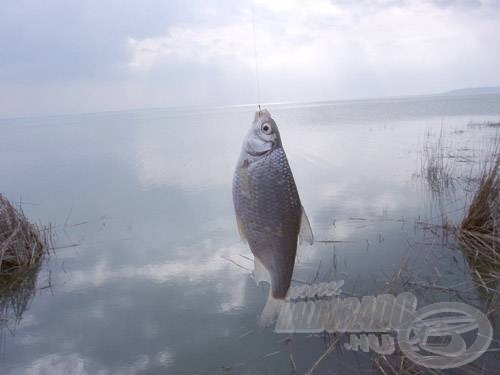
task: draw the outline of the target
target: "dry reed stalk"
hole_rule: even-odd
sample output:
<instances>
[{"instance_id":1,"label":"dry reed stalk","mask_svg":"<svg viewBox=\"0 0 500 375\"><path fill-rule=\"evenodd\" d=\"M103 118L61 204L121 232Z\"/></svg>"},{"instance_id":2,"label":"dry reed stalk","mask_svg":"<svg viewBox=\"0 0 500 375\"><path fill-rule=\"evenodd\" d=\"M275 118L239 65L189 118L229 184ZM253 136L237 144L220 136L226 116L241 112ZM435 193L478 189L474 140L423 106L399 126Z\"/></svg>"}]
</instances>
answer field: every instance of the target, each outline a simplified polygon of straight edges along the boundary
<instances>
[{"instance_id":1,"label":"dry reed stalk","mask_svg":"<svg viewBox=\"0 0 500 375\"><path fill-rule=\"evenodd\" d=\"M450 147L445 144L445 139L443 130L442 128L436 140L430 130L426 135L426 139L423 145L421 157L421 168L420 175L427 183L432 193L438 194L442 194L453 190L455 181L454 174L454 164L451 159L451 156L446 153L447 148Z\"/></svg>"},{"instance_id":2,"label":"dry reed stalk","mask_svg":"<svg viewBox=\"0 0 500 375\"><path fill-rule=\"evenodd\" d=\"M0 276L21 270L32 268L39 264L42 257L48 251L50 239L50 228L41 228L28 220L21 209L17 209L0 193Z\"/></svg>"},{"instance_id":3,"label":"dry reed stalk","mask_svg":"<svg viewBox=\"0 0 500 375\"><path fill-rule=\"evenodd\" d=\"M485 169L478 188L472 200L469 208L456 233L457 240L461 245L471 265L480 270L485 271L480 273L489 275L493 278L500 276L500 224L499 220L500 208L500 156L497 156L495 161L490 167Z\"/></svg>"}]
</instances>

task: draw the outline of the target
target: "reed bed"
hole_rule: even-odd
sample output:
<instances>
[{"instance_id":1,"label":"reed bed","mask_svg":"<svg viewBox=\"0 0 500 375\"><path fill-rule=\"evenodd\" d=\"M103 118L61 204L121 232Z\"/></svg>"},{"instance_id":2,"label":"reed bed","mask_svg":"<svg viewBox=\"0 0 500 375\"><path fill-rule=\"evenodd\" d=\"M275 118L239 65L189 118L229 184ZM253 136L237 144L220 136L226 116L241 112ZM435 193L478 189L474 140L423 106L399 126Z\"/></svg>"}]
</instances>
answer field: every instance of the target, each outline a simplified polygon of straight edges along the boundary
<instances>
[{"instance_id":1,"label":"reed bed","mask_svg":"<svg viewBox=\"0 0 500 375\"><path fill-rule=\"evenodd\" d=\"M24 214L21 208L17 209L0 193L0 277L6 274L14 273L32 268L39 264L43 256L49 250L50 234L50 227L41 227L30 222Z\"/></svg>"},{"instance_id":2,"label":"reed bed","mask_svg":"<svg viewBox=\"0 0 500 375\"><path fill-rule=\"evenodd\" d=\"M463 249L471 265L481 271L480 274L486 275L487 279L497 280L500 276L500 224L499 220L500 208L500 156L497 156L495 160L484 171L480 181L478 189L472 199L470 206L456 232L456 239Z\"/></svg>"},{"instance_id":3,"label":"reed bed","mask_svg":"<svg viewBox=\"0 0 500 375\"><path fill-rule=\"evenodd\" d=\"M52 226L42 227L31 223L24 214L21 208L15 207L0 193L0 349L4 327L12 332L20 321L31 300L36 293L38 275L44 256L52 246Z\"/></svg>"}]
</instances>

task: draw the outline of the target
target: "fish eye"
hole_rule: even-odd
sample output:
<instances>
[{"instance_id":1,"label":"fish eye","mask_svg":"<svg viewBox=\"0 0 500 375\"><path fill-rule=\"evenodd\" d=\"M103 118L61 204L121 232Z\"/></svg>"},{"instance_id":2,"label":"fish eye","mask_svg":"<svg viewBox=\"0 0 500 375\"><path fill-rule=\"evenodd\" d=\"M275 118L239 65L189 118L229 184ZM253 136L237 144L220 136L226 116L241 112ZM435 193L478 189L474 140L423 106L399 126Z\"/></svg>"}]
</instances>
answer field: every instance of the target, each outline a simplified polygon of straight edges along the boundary
<instances>
[{"instance_id":1,"label":"fish eye","mask_svg":"<svg viewBox=\"0 0 500 375\"><path fill-rule=\"evenodd\" d=\"M264 122L261 126L261 129L264 134L268 135L272 133L272 129L270 125L271 124L265 123Z\"/></svg>"}]
</instances>

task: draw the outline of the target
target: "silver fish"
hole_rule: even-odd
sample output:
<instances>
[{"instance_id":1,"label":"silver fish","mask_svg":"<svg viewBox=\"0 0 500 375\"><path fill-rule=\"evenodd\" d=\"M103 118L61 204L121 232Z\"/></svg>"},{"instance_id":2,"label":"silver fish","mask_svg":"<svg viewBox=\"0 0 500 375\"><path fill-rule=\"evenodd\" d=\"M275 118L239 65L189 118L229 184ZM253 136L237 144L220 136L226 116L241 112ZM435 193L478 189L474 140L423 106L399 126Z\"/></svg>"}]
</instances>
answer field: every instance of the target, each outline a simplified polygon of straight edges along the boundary
<instances>
[{"instance_id":1,"label":"silver fish","mask_svg":"<svg viewBox=\"0 0 500 375\"><path fill-rule=\"evenodd\" d=\"M238 228L242 239L247 242L254 256L254 275L256 282L267 281L271 285L268 299L259 320L261 326L269 325L275 318L290 286L295 261L298 237L312 245L313 237L309 222L301 203L292 173L282 144L278 127L267 110L256 111L254 121L244 141L233 179L233 200Z\"/></svg>"}]
</instances>

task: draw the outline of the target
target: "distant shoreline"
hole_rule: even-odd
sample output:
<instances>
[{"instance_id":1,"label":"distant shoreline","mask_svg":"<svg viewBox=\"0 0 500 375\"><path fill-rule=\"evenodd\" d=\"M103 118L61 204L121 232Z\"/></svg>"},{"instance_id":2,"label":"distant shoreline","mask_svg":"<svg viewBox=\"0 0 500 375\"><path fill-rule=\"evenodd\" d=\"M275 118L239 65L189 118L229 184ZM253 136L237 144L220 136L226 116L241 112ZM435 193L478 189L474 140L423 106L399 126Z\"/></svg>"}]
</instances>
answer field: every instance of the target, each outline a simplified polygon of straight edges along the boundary
<instances>
[{"instance_id":1,"label":"distant shoreline","mask_svg":"<svg viewBox=\"0 0 500 375\"><path fill-rule=\"evenodd\" d=\"M468 88L458 89L450 91L443 93L446 95L471 95L492 94L500 94L500 86L492 86L490 87L484 87Z\"/></svg>"},{"instance_id":2,"label":"distant shoreline","mask_svg":"<svg viewBox=\"0 0 500 375\"><path fill-rule=\"evenodd\" d=\"M261 107L284 107L307 106L320 106L334 104L346 104L362 102L406 101L439 98L465 96L500 95L500 85L493 87L465 88L446 92L427 94L414 94L395 96L367 97L361 98L302 101L292 101L261 103ZM242 110L256 108L258 104L252 103L245 104L223 105L198 105L144 108L124 109L107 110L91 112L81 112L54 114L37 114L21 116L4 117L0 117L0 122L19 120L31 120L79 116L93 116L146 113L171 111L179 113L188 112L212 112L232 110Z\"/></svg>"}]
</instances>

